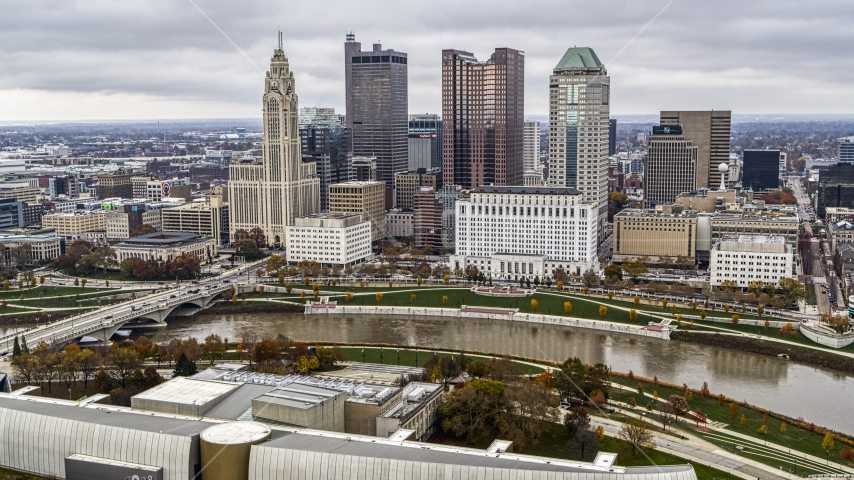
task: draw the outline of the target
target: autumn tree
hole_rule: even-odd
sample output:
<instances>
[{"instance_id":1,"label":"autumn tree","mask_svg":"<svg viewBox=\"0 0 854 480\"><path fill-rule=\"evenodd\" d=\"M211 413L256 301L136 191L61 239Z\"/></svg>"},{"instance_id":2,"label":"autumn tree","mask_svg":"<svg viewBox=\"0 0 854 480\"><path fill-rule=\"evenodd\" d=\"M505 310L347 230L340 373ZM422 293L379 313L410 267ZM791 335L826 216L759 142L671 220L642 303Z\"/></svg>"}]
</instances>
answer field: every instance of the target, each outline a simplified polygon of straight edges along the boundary
<instances>
[{"instance_id":1,"label":"autumn tree","mask_svg":"<svg viewBox=\"0 0 854 480\"><path fill-rule=\"evenodd\" d=\"M671 411L676 418L676 422L678 423L678 419L680 415L685 415L689 410L689 406L687 401L685 397L673 394L669 396L667 402L669 406Z\"/></svg>"},{"instance_id":2,"label":"autumn tree","mask_svg":"<svg viewBox=\"0 0 854 480\"><path fill-rule=\"evenodd\" d=\"M155 227L149 224L141 224L134 229L130 236L133 237L155 233L158 231Z\"/></svg>"},{"instance_id":3,"label":"autumn tree","mask_svg":"<svg viewBox=\"0 0 854 480\"><path fill-rule=\"evenodd\" d=\"M568 314L571 312L572 308L572 303L568 301L565 301L563 304L563 308L565 313Z\"/></svg>"}]
</instances>

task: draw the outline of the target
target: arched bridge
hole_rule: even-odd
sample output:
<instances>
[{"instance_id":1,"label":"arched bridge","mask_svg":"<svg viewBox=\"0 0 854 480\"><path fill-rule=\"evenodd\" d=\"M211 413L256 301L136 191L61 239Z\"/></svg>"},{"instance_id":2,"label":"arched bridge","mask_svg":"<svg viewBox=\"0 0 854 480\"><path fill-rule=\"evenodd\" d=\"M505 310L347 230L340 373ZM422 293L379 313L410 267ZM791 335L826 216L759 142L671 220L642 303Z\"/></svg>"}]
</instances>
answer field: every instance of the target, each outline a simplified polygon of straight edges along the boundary
<instances>
[{"instance_id":1,"label":"arched bridge","mask_svg":"<svg viewBox=\"0 0 854 480\"><path fill-rule=\"evenodd\" d=\"M230 289L232 285L228 283L211 284L211 283L172 289L156 294L110 306L71 317L21 333L10 335L0 340L0 352L11 352L15 336L24 337L28 346L34 346L43 341L52 344L63 344L84 336L91 336L106 341L120 328L131 320L147 319L160 323L164 322L167 316L179 307L186 306L204 308L210 305L219 296Z\"/></svg>"}]
</instances>

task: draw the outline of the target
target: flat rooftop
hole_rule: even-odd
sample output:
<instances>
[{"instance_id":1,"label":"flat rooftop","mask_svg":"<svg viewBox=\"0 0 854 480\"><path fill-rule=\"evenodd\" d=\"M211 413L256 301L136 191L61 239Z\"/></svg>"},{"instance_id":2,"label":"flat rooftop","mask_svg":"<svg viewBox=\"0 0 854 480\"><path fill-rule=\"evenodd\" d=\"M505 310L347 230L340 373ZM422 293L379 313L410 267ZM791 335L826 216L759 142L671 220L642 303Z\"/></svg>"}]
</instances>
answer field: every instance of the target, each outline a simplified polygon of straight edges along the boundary
<instances>
[{"instance_id":1,"label":"flat rooftop","mask_svg":"<svg viewBox=\"0 0 854 480\"><path fill-rule=\"evenodd\" d=\"M785 244L785 237L781 236L751 235L724 235L721 241L734 241L740 243L769 244Z\"/></svg>"},{"instance_id":2,"label":"flat rooftop","mask_svg":"<svg viewBox=\"0 0 854 480\"><path fill-rule=\"evenodd\" d=\"M196 380L179 376L172 379L134 396L133 399L160 401L172 403L204 405L208 402L227 394L237 389L239 385L212 381Z\"/></svg>"},{"instance_id":3,"label":"flat rooftop","mask_svg":"<svg viewBox=\"0 0 854 480\"><path fill-rule=\"evenodd\" d=\"M490 454L484 450L480 450L412 442L400 443L383 439L336 434L313 434L306 432L294 432L259 445L265 447L373 458L388 459L448 465L456 465L536 471L569 472L592 474L624 473L629 474L676 472L690 472L693 467L685 465L646 468L598 467L591 463L514 454Z\"/></svg>"},{"instance_id":4,"label":"flat rooftop","mask_svg":"<svg viewBox=\"0 0 854 480\"><path fill-rule=\"evenodd\" d=\"M531 187L517 186L480 186L471 191L474 193L488 193L511 194L532 194L555 195L581 195L581 192L574 188L566 187L558 187L536 186Z\"/></svg>"},{"instance_id":5,"label":"flat rooftop","mask_svg":"<svg viewBox=\"0 0 854 480\"><path fill-rule=\"evenodd\" d=\"M188 436L193 436L214 423L200 420L190 420L185 418L168 416L160 414L155 415L150 412L89 404L82 406L76 402L19 396L15 397L0 394L0 408L25 412L52 417L101 425L105 425L141 431Z\"/></svg>"}]
</instances>

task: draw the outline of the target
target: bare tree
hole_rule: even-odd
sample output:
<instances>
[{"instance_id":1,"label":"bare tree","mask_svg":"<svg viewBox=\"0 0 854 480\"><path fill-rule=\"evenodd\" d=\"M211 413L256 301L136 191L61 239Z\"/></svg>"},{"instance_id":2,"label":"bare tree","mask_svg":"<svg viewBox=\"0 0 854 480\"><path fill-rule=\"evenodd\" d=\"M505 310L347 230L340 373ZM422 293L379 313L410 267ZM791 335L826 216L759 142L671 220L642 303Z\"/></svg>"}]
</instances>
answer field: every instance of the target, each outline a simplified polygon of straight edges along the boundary
<instances>
[{"instance_id":1,"label":"bare tree","mask_svg":"<svg viewBox=\"0 0 854 480\"><path fill-rule=\"evenodd\" d=\"M624 424L618 434L620 438L629 442L632 447L632 456L636 455L636 449L654 448L656 445L648 425L643 419L634 419Z\"/></svg>"}]
</instances>

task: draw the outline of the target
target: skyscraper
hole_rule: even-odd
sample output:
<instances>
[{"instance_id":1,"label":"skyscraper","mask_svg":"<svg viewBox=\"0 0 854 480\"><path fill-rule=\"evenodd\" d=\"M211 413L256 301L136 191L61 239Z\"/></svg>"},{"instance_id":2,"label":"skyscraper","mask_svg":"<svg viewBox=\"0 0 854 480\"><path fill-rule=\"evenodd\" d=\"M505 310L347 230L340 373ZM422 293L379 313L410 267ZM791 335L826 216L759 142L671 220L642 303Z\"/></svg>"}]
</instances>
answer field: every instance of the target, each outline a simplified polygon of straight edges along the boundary
<instances>
[{"instance_id":1,"label":"skyscraper","mask_svg":"<svg viewBox=\"0 0 854 480\"><path fill-rule=\"evenodd\" d=\"M409 170L428 169L440 169L442 162L442 121L437 114L418 114L409 116L408 165Z\"/></svg>"},{"instance_id":2,"label":"skyscraper","mask_svg":"<svg viewBox=\"0 0 854 480\"><path fill-rule=\"evenodd\" d=\"M744 150L743 154L742 171L742 185L745 189L749 188L755 191L768 190L774 190L779 187L780 159L780 150Z\"/></svg>"},{"instance_id":3,"label":"skyscraper","mask_svg":"<svg viewBox=\"0 0 854 480\"><path fill-rule=\"evenodd\" d=\"M346 126L352 131L352 151L354 156L376 157L378 178L389 186L393 185L394 173L408 170L408 117L407 54L391 50L382 50L381 43L374 44L371 51L361 52L361 43L355 41L355 35L351 33L346 36L345 51L346 116Z\"/></svg>"},{"instance_id":4,"label":"skyscraper","mask_svg":"<svg viewBox=\"0 0 854 480\"><path fill-rule=\"evenodd\" d=\"M683 134L698 150L696 188L718 189L721 182L721 173L718 166L722 163L729 163L731 128L731 111L662 111L660 115L660 126L681 126Z\"/></svg>"},{"instance_id":5,"label":"skyscraper","mask_svg":"<svg viewBox=\"0 0 854 480\"><path fill-rule=\"evenodd\" d=\"M535 171L539 163L540 141L540 121L524 121L524 142L523 167L524 171Z\"/></svg>"},{"instance_id":6,"label":"skyscraper","mask_svg":"<svg viewBox=\"0 0 854 480\"><path fill-rule=\"evenodd\" d=\"M676 198L679 194L696 190L697 147L682 134L682 129L678 126L660 126L654 127L649 138L644 170L644 208L652 208L658 205L669 205L674 203Z\"/></svg>"},{"instance_id":7,"label":"skyscraper","mask_svg":"<svg viewBox=\"0 0 854 480\"><path fill-rule=\"evenodd\" d=\"M607 174L610 162L608 156L610 99L610 79L604 66L590 47L573 47L568 49L554 69L550 79L549 168L547 184L551 186L577 188L582 194L584 203L596 203L600 241L604 239L608 205L608 193Z\"/></svg>"},{"instance_id":8,"label":"skyscraper","mask_svg":"<svg viewBox=\"0 0 854 480\"><path fill-rule=\"evenodd\" d=\"M240 229L248 231L258 226L264 231L269 245L282 244L285 239L285 227L293 224L294 218L319 212L320 194L320 182L316 175L315 164L301 162L301 148L298 127L298 98L295 92L295 81L282 48L282 37L279 31L279 41L265 77L265 91L262 102L264 136L262 144L263 152L261 163L243 163L231 165L228 192L230 207L230 232L233 240L234 232Z\"/></svg>"},{"instance_id":9,"label":"skyscraper","mask_svg":"<svg viewBox=\"0 0 854 480\"><path fill-rule=\"evenodd\" d=\"M324 212L328 211L328 188L330 184L345 182L350 179L349 129L345 128L342 116L336 114L334 108L324 108L310 107L300 109L299 122L299 129L302 152L302 162L315 162L317 174L320 180L320 209Z\"/></svg>"},{"instance_id":10,"label":"skyscraper","mask_svg":"<svg viewBox=\"0 0 854 480\"><path fill-rule=\"evenodd\" d=\"M523 185L524 103L524 52L508 48L497 48L488 61L480 62L469 52L449 49L442 52L443 148L443 185L459 185L466 189L484 185Z\"/></svg>"},{"instance_id":11,"label":"skyscraper","mask_svg":"<svg viewBox=\"0 0 854 480\"><path fill-rule=\"evenodd\" d=\"M617 125L617 119L612 117L609 121L609 128L608 132L609 134L608 155L611 156L616 153L616 147Z\"/></svg>"},{"instance_id":12,"label":"skyscraper","mask_svg":"<svg viewBox=\"0 0 854 480\"><path fill-rule=\"evenodd\" d=\"M838 156L839 162L846 163L854 163L854 136L847 137L843 137L838 139Z\"/></svg>"}]
</instances>

